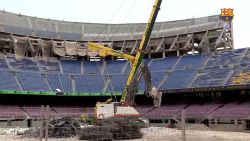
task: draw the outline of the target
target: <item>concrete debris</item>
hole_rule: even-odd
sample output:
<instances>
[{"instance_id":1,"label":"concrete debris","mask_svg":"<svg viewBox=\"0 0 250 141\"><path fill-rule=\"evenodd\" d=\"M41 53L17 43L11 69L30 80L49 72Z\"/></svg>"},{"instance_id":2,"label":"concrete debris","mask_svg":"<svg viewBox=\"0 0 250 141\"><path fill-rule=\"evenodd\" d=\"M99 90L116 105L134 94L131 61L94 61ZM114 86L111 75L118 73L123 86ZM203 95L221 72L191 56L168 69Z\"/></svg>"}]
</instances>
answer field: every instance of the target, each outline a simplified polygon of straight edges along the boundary
<instances>
[{"instance_id":1,"label":"concrete debris","mask_svg":"<svg viewBox=\"0 0 250 141\"><path fill-rule=\"evenodd\" d=\"M49 122L48 133L48 137L53 138L63 138L72 137L76 136L80 128L80 125L78 121L71 118L62 118L60 119L56 119ZM35 128L28 130L24 132L23 136L26 137L39 137L40 135L40 128ZM43 137L45 134L45 130L43 130Z\"/></svg>"},{"instance_id":2,"label":"concrete debris","mask_svg":"<svg viewBox=\"0 0 250 141\"><path fill-rule=\"evenodd\" d=\"M24 128L17 127L13 128L0 128L0 135L17 135L21 134L30 129L31 128Z\"/></svg>"},{"instance_id":3,"label":"concrete debris","mask_svg":"<svg viewBox=\"0 0 250 141\"><path fill-rule=\"evenodd\" d=\"M82 140L101 141L108 140L106 141L114 140L133 139L137 139L142 138L143 135L142 134L140 130L143 126L144 125L140 123L133 119L123 118L107 118L109 119L105 119L97 121L95 126L84 128L79 131L79 139Z\"/></svg>"}]
</instances>

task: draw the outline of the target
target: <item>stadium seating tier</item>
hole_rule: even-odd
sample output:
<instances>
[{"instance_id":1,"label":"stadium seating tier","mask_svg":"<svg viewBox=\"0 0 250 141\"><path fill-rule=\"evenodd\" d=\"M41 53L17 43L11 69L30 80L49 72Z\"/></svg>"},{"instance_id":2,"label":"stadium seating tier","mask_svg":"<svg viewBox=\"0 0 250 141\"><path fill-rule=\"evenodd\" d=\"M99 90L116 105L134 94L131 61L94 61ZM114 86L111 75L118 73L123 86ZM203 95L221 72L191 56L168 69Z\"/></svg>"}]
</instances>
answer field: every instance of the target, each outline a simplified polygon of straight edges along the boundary
<instances>
[{"instance_id":1,"label":"stadium seating tier","mask_svg":"<svg viewBox=\"0 0 250 141\"><path fill-rule=\"evenodd\" d=\"M33 60L30 58L25 58L21 60L17 60L14 56L8 56L0 58L0 67L1 73L0 77L1 81L0 88L2 90L16 90L20 90L39 91L55 91L55 89L60 89L66 92L89 93L122 92L124 86L128 76L130 66L128 61L121 60L111 61L82 61L74 59L69 59L63 58L59 60L48 61L42 60ZM165 90L177 89L194 88L212 87L238 85L245 85L250 83L250 61L246 59L249 56L247 47L246 49L242 49L227 51L222 51L212 55L190 55L178 57L168 57L161 59L148 59L144 61L149 62L149 68L151 71L153 85ZM144 81L142 78L139 86L139 90L144 90ZM220 64L220 60L224 60ZM4 81L6 77L8 80Z\"/></svg>"}]
</instances>

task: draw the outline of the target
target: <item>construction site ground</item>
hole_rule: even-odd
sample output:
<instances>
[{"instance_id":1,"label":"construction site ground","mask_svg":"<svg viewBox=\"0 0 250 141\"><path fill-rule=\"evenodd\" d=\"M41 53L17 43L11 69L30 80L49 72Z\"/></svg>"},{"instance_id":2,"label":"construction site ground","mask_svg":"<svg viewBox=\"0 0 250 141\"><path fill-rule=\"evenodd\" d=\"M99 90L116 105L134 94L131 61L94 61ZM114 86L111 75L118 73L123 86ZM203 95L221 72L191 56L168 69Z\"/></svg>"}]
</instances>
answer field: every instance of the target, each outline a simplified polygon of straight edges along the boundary
<instances>
[{"instance_id":1,"label":"construction site ground","mask_svg":"<svg viewBox=\"0 0 250 141\"><path fill-rule=\"evenodd\" d=\"M187 130L186 133L186 141L249 141L250 139L250 133L234 132L213 131L203 131L191 130ZM181 141L182 139L182 131L177 129L173 129L162 127L148 127L150 128L145 128L141 130L144 135L142 139L138 139L128 140L131 141ZM7 134L4 134L0 135L0 141L39 141L39 138L24 138L20 135ZM78 140L78 137L74 137L72 138L50 138L47 140L52 141L73 141Z\"/></svg>"}]
</instances>

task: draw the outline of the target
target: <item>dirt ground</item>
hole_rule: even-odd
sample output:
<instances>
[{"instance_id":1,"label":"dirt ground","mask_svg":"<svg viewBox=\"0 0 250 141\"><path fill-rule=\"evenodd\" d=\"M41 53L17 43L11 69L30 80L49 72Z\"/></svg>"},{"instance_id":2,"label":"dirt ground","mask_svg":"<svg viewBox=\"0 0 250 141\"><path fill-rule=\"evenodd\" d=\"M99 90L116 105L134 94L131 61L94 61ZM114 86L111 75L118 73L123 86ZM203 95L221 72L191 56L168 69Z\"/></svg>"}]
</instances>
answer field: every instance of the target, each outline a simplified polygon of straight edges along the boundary
<instances>
[{"instance_id":1,"label":"dirt ground","mask_svg":"<svg viewBox=\"0 0 250 141\"><path fill-rule=\"evenodd\" d=\"M186 141L250 141L250 133L232 132L212 131L205 131L187 130L186 133ZM139 139L131 140L129 141L181 141L182 139L182 134L181 130L165 128L163 127L152 127L143 129L142 128L142 132L144 135L143 139ZM39 138L23 138L19 135L14 135L7 134L3 135L0 135L0 141L39 141ZM47 141L74 141L79 139L75 137L73 138L64 138L66 139L58 138L51 138Z\"/></svg>"}]
</instances>

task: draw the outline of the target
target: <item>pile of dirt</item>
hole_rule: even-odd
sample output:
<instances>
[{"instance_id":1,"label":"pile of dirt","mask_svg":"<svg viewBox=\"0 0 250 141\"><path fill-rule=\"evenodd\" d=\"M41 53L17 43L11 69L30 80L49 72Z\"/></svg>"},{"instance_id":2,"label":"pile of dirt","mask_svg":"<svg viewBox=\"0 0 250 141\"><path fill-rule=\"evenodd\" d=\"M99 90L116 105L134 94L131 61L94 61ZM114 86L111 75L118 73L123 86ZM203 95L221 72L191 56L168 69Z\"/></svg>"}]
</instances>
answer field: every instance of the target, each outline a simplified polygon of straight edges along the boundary
<instances>
[{"instance_id":1,"label":"pile of dirt","mask_svg":"<svg viewBox=\"0 0 250 141\"><path fill-rule=\"evenodd\" d=\"M90 140L95 141L114 140L133 139L137 139L142 138L143 135L140 130L143 126L142 124L133 119L125 118L107 118L109 119L105 119L97 121L95 126L94 124L94 126L81 129L78 134L80 140Z\"/></svg>"}]
</instances>

